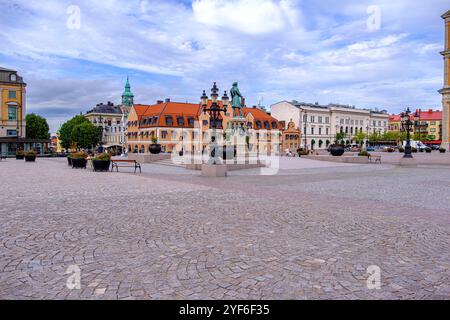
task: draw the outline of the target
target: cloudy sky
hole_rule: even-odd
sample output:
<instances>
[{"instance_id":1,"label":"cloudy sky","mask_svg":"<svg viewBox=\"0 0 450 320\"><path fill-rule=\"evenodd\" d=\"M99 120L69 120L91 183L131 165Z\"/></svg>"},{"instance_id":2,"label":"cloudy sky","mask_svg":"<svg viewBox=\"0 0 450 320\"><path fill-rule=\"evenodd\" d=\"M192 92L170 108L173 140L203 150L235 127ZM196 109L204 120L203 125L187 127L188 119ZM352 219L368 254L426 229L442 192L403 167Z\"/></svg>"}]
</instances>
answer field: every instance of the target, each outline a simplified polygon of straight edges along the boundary
<instances>
[{"instance_id":1,"label":"cloudy sky","mask_svg":"<svg viewBox=\"0 0 450 320\"><path fill-rule=\"evenodd\" d=\"M439 52L443 50L444 24L440 16L450 8L448 0L338 0L110 0L94 1L82 0L0 0L0 66L18 70L28 84L28 111L47 116L53 132L67 118L93 107L96 103L110 101L119 103L125 80L129 74L136 103L150 104L159 99L198 102L203 89L209 89L216 80L221 90L229 90L233 81L238 81L248 105L260 104L268 106L278 101L295 99L300 101L326 103L332 102L383 109L396 113L405 107L440 108L440 96L436 91L442 87L443 62Z\"/></svg>"}]
</instances>

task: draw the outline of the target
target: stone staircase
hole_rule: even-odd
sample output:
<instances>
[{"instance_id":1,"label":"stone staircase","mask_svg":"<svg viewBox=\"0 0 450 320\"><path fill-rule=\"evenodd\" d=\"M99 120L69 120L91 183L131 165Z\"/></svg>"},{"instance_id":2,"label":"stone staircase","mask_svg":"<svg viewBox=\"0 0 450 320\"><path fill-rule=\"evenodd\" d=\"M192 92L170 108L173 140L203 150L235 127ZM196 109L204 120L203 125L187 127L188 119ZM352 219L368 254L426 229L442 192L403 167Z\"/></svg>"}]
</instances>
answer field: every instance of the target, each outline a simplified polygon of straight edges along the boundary
<instances>
[{"instance_id":1,"label":"stone staircase","mask_svg":"<svg viewBox=\"0 0 450 320\"><path fill-rule=\"evenodd\" d=\"M154 164L162 165L166 166L175 167L186 168L186 166L182 164L174 163L173 163L171 159L165 159L157 161L151 163Z\"/></svg>"}]
</instances>

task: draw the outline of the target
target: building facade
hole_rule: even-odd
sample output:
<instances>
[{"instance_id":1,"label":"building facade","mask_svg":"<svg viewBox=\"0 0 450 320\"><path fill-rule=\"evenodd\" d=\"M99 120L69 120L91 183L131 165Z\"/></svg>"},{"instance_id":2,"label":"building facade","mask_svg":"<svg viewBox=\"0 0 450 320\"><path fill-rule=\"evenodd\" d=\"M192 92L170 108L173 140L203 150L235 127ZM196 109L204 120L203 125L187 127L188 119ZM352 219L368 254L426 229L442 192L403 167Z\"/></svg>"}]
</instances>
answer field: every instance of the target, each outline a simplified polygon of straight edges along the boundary
<instances>
[{"instance_id":1,"label":"building facade","mask_svg":"<svg viewBox=\"0 0 450 320\"><path fill-rule=\"evenodd\" d=\"M41 154L48 153L49 140L27 139L26 134L26 124L25 120L26 112L26 89L27 85L17 71L0 67L0 117L1 121L0 132L0 154L3 156L14 156L18 150L34 150Z\"/></svg>"},{"instance_id":2,"label":"building facade","mask_svg":"<svg viewBox=\"0 0 450 320\"><path fill-rule=\"evenodd\" d=\"M287 127L285 127L285 122L280 122L282 127L281 151L286 154L286 153L291 152L292 154L296 154L301 145L301 132L300 128L296 127L294 121L293 123L292 118L287 125Z\"/></svg>"},{"instance_id":3,"label":"building facade","mask_svg":"<svg viewBox=\"0 0 450 320\"><path fill-rule=\"evenodd\" d=\"M94 108L86 113L85 116L88 120L96 126L102 128L102 137L101 146L116 153L122 153L126 149L127 139L127 121L130 111L134 104L134 98L128 78L127 79L124 91L122 95L122 105L116 105L109 101L106 104L102 103L97 104Z\"/></svg>"},{"instance_id":4,"label":"building facade","mask_svg":"<svg viewBox=\"0 0 450 320\"><path fill-rule=\"evenodd\" d=\"M211 139L211 124L209 114L202 111L201 103L188 103L174 102L167 99L163 101L158 101L153 105L133 105L127 123L128 130L127 135L129 153L149 153L149 147L156 138L163 151L168 153L182 151L188 153L200 153L209 147ZM271 142L279 138L278 134L281 126L277 120L262 109L254 108L242 108L251 141L257 142L248 144L255 145L255 150L262 152L271 152ZM231 123L231 113L229 109L227 113L221 112L217 128L218 142L222 141ZM218 101L219 106L222 107L222 102ZM207 105L212 105L210 100Z\"/></svg>"},{"instance_id":5,"label":"building facade","mask_svg":"<svg viewBox=\"0 0 450 320\"><path fill-rule=\"evenodd\" d=\"M442 122L442 146L448 150L449 150L450 146L450 10L441 16L445 22L445 45L444 49L441 53L444 59L444 84L443 88L439 91L442 96L443 124Z\"/></svg>"},{"instance_id":6,"label":"building facade","mask_svg":"<svg viewBox=\"0 0 450 320\"><path fill-rule=\"evenodd\" d=\"M345 133L344 144L351 144L356 142L355 139L359 132L363 132L367 136L373 133L382 133L387 132L389 116L386 111L380 111L364 109L358 109L352 106L333 104L329 104L324 106L317 104L305 103L294 101L290 102L286 101L282 101L271 106L272 115L280 121L293 122L302 132L301 147L308 149L326 149L335 142L336 133Z\"/></svg>"},{"instance_id":7,"label":"building facade","mask_svg":"<svg viewBox=\"0 0 450 320\"><path fill-rule=\"evenodd\" d=\"M438 145L443 143L443 112L439 110L434 110L430 109L425 111L419 109L414 112L410 116L413 123L412 133L414 134L413 139L424 142L422 143ZM389 131L399 133L403 132L402 125L401 115L391 115L389 118Z\"/></svg>"}]
</instances>

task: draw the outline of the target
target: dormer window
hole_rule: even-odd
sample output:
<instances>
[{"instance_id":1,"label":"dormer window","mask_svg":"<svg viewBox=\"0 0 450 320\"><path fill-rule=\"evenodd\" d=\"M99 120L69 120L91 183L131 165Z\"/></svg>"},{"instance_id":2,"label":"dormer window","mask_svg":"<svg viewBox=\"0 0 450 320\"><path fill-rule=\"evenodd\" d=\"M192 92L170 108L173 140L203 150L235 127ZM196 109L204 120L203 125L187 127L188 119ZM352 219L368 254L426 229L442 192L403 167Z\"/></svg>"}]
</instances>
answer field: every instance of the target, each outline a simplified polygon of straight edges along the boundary
<instances>
[{"instance_id":1,"label":"dormer window","mask_svg":"<svg viewBox=\"0 0 450 320\"><path fill-rule=\"evenodd\" d=\"M268 121L265 121L264 124L265 129L270 129L270 125Z\"/></svg>"},{"instance_id":2,"label":"dormer window","mask_svg":"<svg viewBox=\"0 0 450 320\"><path fill-rule=\"evenodd\" d=\"M11 74L10 77L10 81L12 82L16 82L17 80L17 75L15 74Z\"/></svg>"},{"instance_id":3,"label":"dormer window","mask_svg":"<svg viewBox=\"0 0 450 320\"><path fill-rule=\"evenodd\" d=\"M172 116L167 116L166 119L166 125L171 126L173 126L173 120Z\"/></svg>"},{"instance_id":4,"label":"dormer window","mask_svg":"<svg viewBox=\"0 0 450 320\"><path fill-rule=\"evenodd\" d=\"M190 117L188 119L188 125L193 127L194 126L194 122L195 122L194 118Z\"/></svg>"},{"instance_id":5,"label":"dormer window","mask_svg":"<svg viewBox=\"0 0 450 320\"><path fill-rule=\"evenodd\" d=\"M276 122L272 122L272 128L275 129L277 128L277 123Z\"/></svg>"},{"instance_id":6,"label":"dormer window","mask_svg":"<svg viewBox=\"0 0 450 320\"><path fill-rule=\"evenodd\" d=\"M261 129L262 127L261 121L256 121L256 127L257 129Z\"/></svg>"},{"instance_id":7,"label":"dormer window","mask_svg":"<svg viewBox=\"0 0 450 320\"><path fill-rule=\"evenodd\" d=\"M180 126L184 126L185 122L184 124L184 118L182 117L178 117L177 120L178 125Z\"/></svg>"}]
</instances>

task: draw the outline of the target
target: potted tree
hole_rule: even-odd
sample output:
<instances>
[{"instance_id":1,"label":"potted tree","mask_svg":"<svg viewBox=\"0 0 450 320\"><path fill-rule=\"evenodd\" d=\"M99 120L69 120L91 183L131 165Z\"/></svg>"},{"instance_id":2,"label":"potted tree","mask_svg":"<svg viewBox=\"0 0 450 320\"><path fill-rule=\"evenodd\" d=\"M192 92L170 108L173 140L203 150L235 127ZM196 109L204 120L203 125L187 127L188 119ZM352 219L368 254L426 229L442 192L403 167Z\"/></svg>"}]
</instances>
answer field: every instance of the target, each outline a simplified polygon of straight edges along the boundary
<instances>
[{"instance_id":1,"label":"potted tree","mask_svg":"<svg viewBox=\"0 0 450 320\"><path fill-rule=\"evenodd\" d=\"M431 153L432 151L433 150L429 147L426 147L425 149L426 153Z\"/></svg>"},{"instance_id":2,"label":"potted tree","mask_svg":"<svg viewBox=\"0 0 450 320\"><path fill-rule=\"evenodd\" d=\"M446 153L446 149L441 147L440 150L439 148L440 153Z\"/></svg>"},{"instance_id":3,"label":"potted tree","mask_svg":"<svg viewBox=\"0 0 450 320\"><path fill-rule=\"evenodd\" d=\"M109 169L111 162L111 155L107 153L103 153L98 155L92 159L92 163L94 172L99 171L109 171Z\"/></svg>"},{"instance_id":4,"label":"potted tree","mask_svg":"<svg viewBox=\"0 0 450 320\"><path fill-rule=\"evenodd\" d=\"M79 152L71 154L72 168L84 168L85 170L87 163L87 154L83 152Z\"/></svg>"},{"instance_id":5,"label":"potted tree","mask_svg":"<svg viewBox=\"0 0 450 320\"><path fill-rule=\"evenodd\" d=\"M160 144L158 144L158 138L155 136L154 135L151 139L152 143L149 147L149 150L151 154L157 154L161 153L161 149L162 149Z\"/></svg>"},{"instance_id":6,"label":"potted tree","mask_svg":"<svg viewBox=\"0 0 450 320\"><path fill-rule=\"evenodd\" d=\"M25 154L23 150L18 150L16 154L16 160L23 160L25 156Z\"/></svg>"},{"instance_id":7,"label":"potted tree","mask_svg":"<svg viewBox=\"0 0 450 320\"><path fill-rule=\"evenodd\" d=\"M332 155L333 156L342 156L345 152L345 148L343 144L339 144L339 140L340 141L342 142L345 138L345 133L341 132L339 133L337 133L335 139L335 144L334 144L329 147L329 151Z\"/></svg>"},{"instance_id":8,"label":"potted tree","mask_svg":"<svg viewBox=\"0 0 450 320\"><path fill-rule=\"evenodd\" d=\"M25 151L24 157L26 162L35 162L37 154L35 151L31 150L26 152Z\"/></svg>"}]
</instances>

